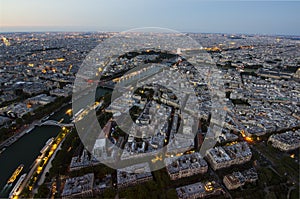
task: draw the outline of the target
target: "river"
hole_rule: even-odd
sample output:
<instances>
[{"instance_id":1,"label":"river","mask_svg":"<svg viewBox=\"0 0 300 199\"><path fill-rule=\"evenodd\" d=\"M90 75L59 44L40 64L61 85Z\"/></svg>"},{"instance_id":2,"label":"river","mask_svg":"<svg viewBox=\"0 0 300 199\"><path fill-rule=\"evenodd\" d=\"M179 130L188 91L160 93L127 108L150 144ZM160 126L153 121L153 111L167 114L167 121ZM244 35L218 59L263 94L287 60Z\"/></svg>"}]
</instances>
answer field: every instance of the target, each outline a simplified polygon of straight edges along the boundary
<instances>
[{"instance_id":1,"label":"river","mask_svg":"<svg viewBox=\"0 0 300 199\"><path fill-rule=\"evenodd\" d=\"M7 198L11 190L17 181L20 176L24 173L28 173L32 164L35 160L40 154L40 151L44 146L47 140L51 138L56 136L60 132L61 128L57 126L37 126L32 130L23 136L17 141L10 146L4 151L0 155L0 198ZM71 116L65 113L67 110L72 108L70 103L52 115L49 119L58 121L62 121L64 123L70 123ZM8 186L6 185L7 181L15 170L20 164L24 164L24 168L12 185ZM100 98L105 94L111 90L98 88L96 94L96 99ZM85 100L82 98L78 100Z\"/></svg>"}]
</instances>

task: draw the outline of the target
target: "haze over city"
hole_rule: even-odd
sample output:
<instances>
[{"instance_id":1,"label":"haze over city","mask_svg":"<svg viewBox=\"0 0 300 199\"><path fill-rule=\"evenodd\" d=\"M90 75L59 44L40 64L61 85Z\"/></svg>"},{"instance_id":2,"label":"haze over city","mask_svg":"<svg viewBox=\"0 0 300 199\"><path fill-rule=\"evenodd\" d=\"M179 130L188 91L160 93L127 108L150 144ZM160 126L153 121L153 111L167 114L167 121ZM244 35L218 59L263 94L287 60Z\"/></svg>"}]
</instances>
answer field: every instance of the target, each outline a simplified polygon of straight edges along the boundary
<instances>
[{"instance_id":1,"label":"haze over city","mask_svg":"<svg viewBox=\"0 0 300 199\"><path fill-rule=\"evenodd\" d=\"M33 0L2 0L0 3L1 7L0 24L2 32L19 31L122 31L133 28L142 27L160 27L174 29L183 32L224 33L272 34L273 35L300 35L299 17L300 1L228 1L224 0L218 1L186 0L154 0L150 1L130 0L112 0L106 1L87 0L83 1L79 0L47 0L43 1Z\"/></svg>"}]
</instances>

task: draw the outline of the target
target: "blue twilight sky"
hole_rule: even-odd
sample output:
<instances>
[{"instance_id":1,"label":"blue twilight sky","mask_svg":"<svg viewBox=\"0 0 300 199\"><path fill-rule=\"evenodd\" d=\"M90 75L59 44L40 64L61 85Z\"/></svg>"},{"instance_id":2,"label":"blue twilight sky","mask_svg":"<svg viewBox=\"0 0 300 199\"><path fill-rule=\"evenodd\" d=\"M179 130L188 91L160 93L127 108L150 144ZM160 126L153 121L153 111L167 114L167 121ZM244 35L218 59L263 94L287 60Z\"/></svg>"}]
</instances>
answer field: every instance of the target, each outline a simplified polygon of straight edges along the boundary
<instances>
[{"instance_id":1,"label":"blue twilight sky","mask_svg":"<svg viewBox=\"0 0 300 199\"><path fill-rule=\"evenodd\" d=\"M189 0L0 0L0 32L9 31L122 31L132 28L153 26L173 29L185 32L208 32L264 34L283 34L300 35L300 1L237 1L231 1L221 0L217 1Z\"/></svg>"}]
</instances>

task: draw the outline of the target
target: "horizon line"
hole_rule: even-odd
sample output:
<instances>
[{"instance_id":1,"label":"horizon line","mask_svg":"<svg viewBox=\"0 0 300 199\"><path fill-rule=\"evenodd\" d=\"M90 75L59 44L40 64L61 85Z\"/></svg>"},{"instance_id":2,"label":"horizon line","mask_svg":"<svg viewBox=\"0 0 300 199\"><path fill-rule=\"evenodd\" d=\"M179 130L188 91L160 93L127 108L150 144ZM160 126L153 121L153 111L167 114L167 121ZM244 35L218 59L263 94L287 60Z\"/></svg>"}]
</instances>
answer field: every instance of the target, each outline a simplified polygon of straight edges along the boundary
<instances>
[{"instance_id":1,"label":"horizon line","mask_svg":"<svg viewBox=\"0 0 300 199\"><path fill-rule=\"evenodd\" d=\"M100 28L99 26L45 26L40 25L36 26L0 26L0 34L11 33L45 33L49 32L56 33L69 33L73 32L80 33L87 33L96 32L101 33L99 32L108 33L115 33L122 32L134 29L136 29L136 27L130 27L132 28L127 27L122 28L121 26L117 27L112 26L110 27L104 27ZM167 29L174 30L180 32L178 33L189 34L187 33L194 34L192 33L201 34L219 34L240 35L253 35L274 36L295 36L299 38L300 34L294 33L260 33L234 32L230 32L208 31L186 30L182 31L174 29L168 28L164 28ZM65 29L67 30L63 30L60 28L76 28L72 30ZM87 30L83 30L83 28L87 28L89 27L94 29ZM29 30L20 30L23 28L29 28ZM137 27L140 28L150 28L148 27ZM96 28L101 29L103 30L96 30ZM14 28L19 30L13 30ZM43 28L47 28L44 31ZM36 29L34 30L30 30L31 29ZM116 29L117 30L112 30L112 29ZM7 30L3 30L3 28L5 29ZM80 29L75 29L78 28Z\"/></svg>"}]
</instances>

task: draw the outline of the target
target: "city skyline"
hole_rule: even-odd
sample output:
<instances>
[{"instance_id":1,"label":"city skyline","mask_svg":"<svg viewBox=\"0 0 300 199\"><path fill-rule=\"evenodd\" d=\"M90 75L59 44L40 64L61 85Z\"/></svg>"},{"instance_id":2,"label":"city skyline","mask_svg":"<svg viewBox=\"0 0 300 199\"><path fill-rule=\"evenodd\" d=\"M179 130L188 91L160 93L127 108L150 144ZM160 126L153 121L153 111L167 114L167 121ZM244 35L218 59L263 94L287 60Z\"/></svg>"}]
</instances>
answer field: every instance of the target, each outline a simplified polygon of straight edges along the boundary
<instances>
[{"instance_id":1,"label":"city skyline","mask_svg":"<svg viewBox=\"0 0 300 199\"><path fill-rule=\"evenodd\" d=\"M281 1L266 1L262 2L258 1L199 1L191 0L185 1L177 0L173 1L167 0L162 2L156 1L146 2L142 2L135 0L130 0L125 2L117 0L107 2L90 0L86 1L67 1L47 1L39 2L35 0L24 1L16 0L1 0L0 32L10 32L77 31L123 31L134 28L141 27L158 27L174 29L183 32L222 33L258 34L279 35L300 35L300 29L297 25L297 20L299 17L298 11L300 7L300 1L294 1L285 2Z\"/></svg>"}]
</instances>

